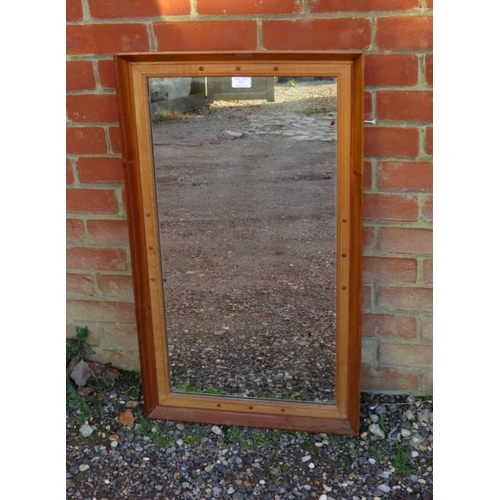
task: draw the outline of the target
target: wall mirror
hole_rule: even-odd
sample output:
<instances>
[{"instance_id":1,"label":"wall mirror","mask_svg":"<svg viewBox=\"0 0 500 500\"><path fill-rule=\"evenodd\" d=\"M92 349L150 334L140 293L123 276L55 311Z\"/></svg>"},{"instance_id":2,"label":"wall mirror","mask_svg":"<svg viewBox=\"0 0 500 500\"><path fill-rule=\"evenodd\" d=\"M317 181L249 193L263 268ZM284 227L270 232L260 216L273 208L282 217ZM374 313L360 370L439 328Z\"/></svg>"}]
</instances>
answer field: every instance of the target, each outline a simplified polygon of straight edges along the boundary
<instances>
[{"instance_id":1,"label":"wall mirror","mask_svg":"<svg viewBox=\"0 0 500 500\"><path fill-rule=\"evenodd\" d=\"M361 204L363 155L363 55L358 53L289 52L225 53L174 53L116 54L115 59L134 285L145 408L150 418L349 434L358 432L360 379Z\"/></svg>"}]
</instances>

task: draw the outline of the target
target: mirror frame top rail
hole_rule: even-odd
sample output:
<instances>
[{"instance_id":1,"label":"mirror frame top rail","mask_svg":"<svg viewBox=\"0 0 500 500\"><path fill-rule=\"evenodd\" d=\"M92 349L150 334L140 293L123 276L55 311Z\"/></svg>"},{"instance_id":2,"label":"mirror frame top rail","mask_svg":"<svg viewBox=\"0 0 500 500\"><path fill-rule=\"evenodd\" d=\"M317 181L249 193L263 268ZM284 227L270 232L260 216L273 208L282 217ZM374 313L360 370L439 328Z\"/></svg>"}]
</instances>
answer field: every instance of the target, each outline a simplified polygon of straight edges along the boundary
<instances>
[{"instance_id":1,"label":"mirror frame top rail","mask_svg":"<svg viewBox=\"0 0 500 500\"><path fill-rule=\"evenodd\" d=\"M125 199L127 210L141 371L146 415L153 419L280 429L294 431L321 432L352 435L359 433L359 414L361 375L361 288L363 153L364 77L364 54L357 52L225 52L121 53L114 56L116 74L125 183ZM336 309L337 313L335 404L273 400L172 392L170 386L160 244L148 93L148 77L239 76L257 76L336 77L337 81L337 281Z\"/></svg>"}]
</instances>

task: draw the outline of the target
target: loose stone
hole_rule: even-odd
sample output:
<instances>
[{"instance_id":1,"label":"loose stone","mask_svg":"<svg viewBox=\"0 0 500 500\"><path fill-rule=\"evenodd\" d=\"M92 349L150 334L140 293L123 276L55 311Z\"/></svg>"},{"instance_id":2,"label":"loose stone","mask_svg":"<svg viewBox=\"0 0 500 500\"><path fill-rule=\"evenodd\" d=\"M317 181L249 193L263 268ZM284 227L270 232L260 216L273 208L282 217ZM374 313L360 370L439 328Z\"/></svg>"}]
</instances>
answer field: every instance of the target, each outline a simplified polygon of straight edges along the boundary
<instances>
[{"instance_id":1,"label":"loose stone","mask_svg":"<svg viewBox=\"0 0 500 500\"><path fill-rule=\"evenodd\" d=\"M407 410L404 415L405 419L409 421L413 421L415 418L413 412L411 410Z\"/></svg>"},{"instance_id":2,"label":"loose stone","mask_svg":"<svg viewBox=\"0 0 500 500\"><path fill-rule=\"evenodd\" d=\"M430 415L430 411L429 409L425 409L421 411L420 410L417 414L417 417L420 422L427 423L429 422Z\"/></svg>"},{"instance_id":3,"label":"loose stone","mask_svg":"<svg viewBox=\"0 0 500 500\"><path fill-rule=\"evenodd\" d=\"M383 439L385 438L385 434L378 424L374 424L374 423L369 426L369 431L374 435L379 438Z\"/></svg>"},{"instance_id":4,"label":"loose stone","mask_svg":"<svg viewBox=\"0 0 500 500\"><path fill-rule=\"evenodd\" d=\"M80 428L79 431L80 435L85 438L89 436L93 433L93 429L88 423L84 423Z\"/></svg>"}]
</instances>

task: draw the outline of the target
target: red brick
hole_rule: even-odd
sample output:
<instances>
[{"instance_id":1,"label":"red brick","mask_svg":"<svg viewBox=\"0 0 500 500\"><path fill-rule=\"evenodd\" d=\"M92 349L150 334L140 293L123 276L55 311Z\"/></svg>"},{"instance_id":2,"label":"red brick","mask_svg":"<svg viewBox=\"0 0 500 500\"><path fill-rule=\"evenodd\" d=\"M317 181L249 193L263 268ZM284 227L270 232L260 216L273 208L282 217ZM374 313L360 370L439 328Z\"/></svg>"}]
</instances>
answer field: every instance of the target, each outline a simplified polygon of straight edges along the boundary
<instances>
[{"instance_id":1,"label":"red brick","mask_svg":"<svg viewBox=\"0 0 500 500\"><path fill-rule=\"evenodd\" d=\"M97 281L98 287L103 296L108 297L127 299L133 299L133 285L131 276L113 275L97 275Z\"/></svg>"},{"instance_id":2,"label":"red brick","mask_svg":"<svg viewBox=\"0 0 500 500\"><path fill-rule=\"evenodd\" d=\"M418 155L419 147L419 137L418 130L414 128L382 127L367 127L364 134L365 138L365 156L371 156L382 157L386 156L397 157L410 157L414 158Z\"/></svg>"},{"instance_id":3,"label":"red brick","mask_svg":"<svg viewBox=\"0 0 500 500\"><path fill-rule=\"evenodd\" d=\"M122 302L87 301L81 300L67 300L67 316L68 320L74 323L79 322L87 323L91 322L106 323L136 323L134 304Z\"/></svg>"},{"instance_id":4,"label":"red brick","mask_svg":"<svg viewBox=\"0 0 500 500\"><path fill-rule=\"evenodd\" d=\"M362 50L369 48L371 41L371 24L368 19L360 18L344 18L340 19L285 20L277 20L263 21L262 25L263 43L265 48L269 50Z\"/></svg>"},{"instance_id":5,"label":"red brick","mask_svg":"<svg viewBox=\"0 0 500 500\"><path fill-rule=\"evenodd\" d=\"M85 321L84 325L89 331L89 335L86 340L92 347L99 347L102 343L102 337L100 333L101 327L100 323L93 323ZM66 338L74 338L76 335L76 326L83 326L79 321L77 325L69 323L66 324Z\"/></svg>"},{"instance_id":6,"label":"red brick","mask_svg":"<svg viewBox=\"0 0 500 500\"><path fill-rule=\"evenodd\" d=\"M365 57L365 84L368 86L412 86L417 84L418 80L418 56L410 54L370 54Z\"/></svg>"},{"instance_id":7,"label":"red brick","mask_svg":"<svg viewBox=\"0 0 500 500\"><path fill-rule=\"evenodd\" d=\"M66 53L70 55L81 55L86 54L93 55L106 54L106 55L118 52L138 52L150 50L148 33L145 25L141 24L95 24L89 25L66 26Z\"/></svg>"},{"instance_id":8,"label":"red brick","mask_svg":"<svg viewBox=\"0 0 500 500\"><path fill-rule=\"evenodd\" d=\"M88 61L67 61L66 66L66 90L94 90L96 86L92 62Z\"/></svg>"},{"instance_id":9,"label":"red brick","mask_svg":"<svg viewBox=\"0 0 500 500\"><path fill-rule=\"evenodd\" d=\"M377 19L376 36L376 41L379 49L388 50L413 50L432 49L433 43L433 20L432 16L410 16L400 17L381 17Z\"/></svg>"},{"instance_id":10,"label":"red brick","mask_svg":"<svg viewBox=\"0 0 500 500\"><path fill-rule=\"evenodd\" d=\"M71 161L70 159L66 159L66 185L73 184L74 180L74 178Z\"/></svg>"},{"instance_id":11,"label":"red brick","mask_svg":"<svg viewBox=\"0 0 500 500\"><path fill-rule=\"evenodd\" d=\"M421 320L421 329L422 339L427 340L432 340L433 338L433 317L431 316L424 316Z\"/></svg>"},{"instance_id":12,"label":"red brick","mask_svg":"<svg viewBox=\"0 0 500 500\"><path fill-rule=\"evenodd\" d=\"M433 9L433 0L427 0L427 6L429 9Z\"/></svg>"},{"instance_id":13,"label":"red brick","mask_svg":"<svg viewBox=\"0 0 500 500\"><path fill-rule=\"evenodd\" d=\"M106 349L102 349L101 358L102 356L102 363L109 363L113 366L120 369L128 371L134 371L139 372L140 370L139 354L137 349L129 350ZM92 357L95 358L96 354Z\"/></svg>"},{"instance_id":14,"label":"red brick","mask_svg":"<svg viewBox=\"0 0 500 500\"><path fill-rule=\"evenodd\" d=\"M432 369L423 374L422 379L421 390L422 390L426 392L432 393L433 389L433 374Z\"/></svg>"},{"instance_id":15,"label":"red brick","mask_svg":"<svg viewBox=\"0 0 500 500\"><path fill-rule=\"evenodd\" d=\"M369 227L365 226L363 229L363 252L367 252L374 249L375 243L375 230L373 227Z\"/></svg>"},{"instance_id":16,"label":"red brick","mask_svg":"<svg viewBox=\"0 0 500 500\"><path fill-rule=\"evenodd\" d=\"M433 304L433 290L430 288L404 287L399 287L379 286L377 292L377 304L379 308L394 311L411 311L420 312L424 311L431 312Z\"/></svg>"},{"instance_id":17,"label":"red brick","mask_svg":"<svg viewBox=\"0 0 500 500\"><path fill-rule=\"evenodd\" d=\"M373 177L373 173L372 162L370 161L365 161L364 164L364 189L370 189L372 186Z\"/></svg>"},{"instance_id":18,"label":"red brick","mask_svg":"<svg viewBox=\"0 0 500 500\"><path fill-rule=\"evenodd\" d=\"M433 218L433 197L431 196L427 196L424 202L423 211L423 215L425 219L431 221Z\"/></svg>"},{"instance_id":19,"label":"red brick","mask_svg":"<svg viewBox=\"0 0 500 500\"><path fill-rule=\"evenodd\" d=\"M87 224L90 240L95 243L120 244L128 244L129 242L128 229L127 220L87 220Z\"/></svg>"},{"instance_id":20,"label":"red brick","mask_svg":"<svg viewBox=\"0 0 500 500\"><path fill-rule=\"evenodd\" d=\"M123 165L121 158L97 157L82 157L77 162L77 166L78 176L81 183L123 183L124 178Z\"/></svg>"},{"instance_id":21,"label":"red brick","mask_svg":"<svg viewBox=\"0 0 500 500\"><path fill-rule=\"evenodd\" d=\"M182 51L239 50L255 50L257 46L257 30L256 21L198 21L154 23L153 26L158 45L158 51Z\"/></svg>"},{"instance_id":22,"label":"red brick","mask_svg":"<svg viewBox=\"0 0 500 500\"><path fill-rule=\"evenodd\" d=\"M418 199L414 196L410 197L398 194L365 194L363 202L364 204L364 220L410 222L418 220Z\"/></svg>"},{"instance_id":23,"label":"red brick","mask_svg":"<svg viewBox=\"0 0 500 500\"><path fill-rule=\"evenodd\" d=\"M418 8L420 7L420 0L313 0L310 4L310 11L314 13L319 12L353 11L369 12L370 11L387 11L408 10Z\"/></svg>"},{"instance_id":24,"label":"red brick","mask_svg":"<svg viewBox=\"0 0 500 500\"><path fill-rule=\"evenodd\" d=\"M372 293L373 289L372 285L363 285L362 288L362 308L365 309L371 309L373 306L373 298L372 300L373 295Z\"/></svg>"},{"instance_id":25,"label":"red brick","mask_svg":"<svg viewBox=\"0 0 500 500\"><path fill-rule=\"evenodd\" d=\"M101 85L105 88L116 88L116 75L115 71L114 62L111 58L106 60L102 60L98 61L98 66L99 78Z\"/></svg>"},{"instance_id":26,"label":"red brick","mask_svg":"<svg viewBox=\"0 0 500 500\"><path fill-rule=\"evenodd\" d=\"M388 282L415 283L417 279L417 263L416 259L406 258L378 257L371 257L365 256L363 259L363 280L367 282L373 282L377 283Z\"/></svg>"},{"instance_id":27,"label":"red brick","mask_svg":"<svg viewBox=\"0 0 500 500\"><path fill-rule=\"evenodd\" d=\"M66 22L79 21L83 19L82 0L66 0Z\"/></svg>"},{"instance_id":28,"label":"red brick","mask_svg":"<svg viewBox=\"0 0 500 500\"><path fill-rule=\"evenodd\" d=\"M428 85L432 86L433 84L433 54L429 54L425 56L425 67L426 81Z\"/></svg>"},{"instance_id":29,"label":"red brick","mask_svg":"<svg viewBox=\"0 0 500 500\"><path fill-rule=\"evenodd\" d=\"M433 233L431 229L412 228L384 227L379 228L379 248L383 252L398 254L411 254L416 255L427 254L432 255L433 237Z\"/></svg>"},{"instance_id":30,"label":"red brick","mask_svg":"<svg viewBox=\"0 0 500 500\"><path fill-rule=\"evenodd\" d=\"M270 1L254 0L239 0L236 2L233 0L197 0L197 11L199 14L212 15L235 15L258 14L286 14L300 12L302 8L302 3L295 0L274 0Z\"/></svg>"},{"instance_id":31,"label":"red brick","mask_svg":"<svg viewBox=\"0 0 500 500\"><path fill-rule=\"evenodd\" d=\"M128 268L126 252L122 249L106 248L90 248L79 247L67 249L67 267L75 269L103 270L116 271L124 271Z\"/></svg>"},{"instance_id":32,"label":"red brick","mask_svg":"<svg viewBox=\"0 0 500 500\"><path fill-rule=\"evenodd\" d=\"M375 339L372 339L365 337L362 338L361 361L362 366L376 366L376 343Z\"/></svg>"},{"instance_id":33,"label":"red brick","mask_svg":"<svg viewBox=\"0 0 500 500\"><path fill-rule=\"evenodd\" d=\"M364 119L367 120L372 120L373 118L373 97L371 92L365 92L364 99Z\"/></svg>"},{"instance_id":34,"label":"red brick","mask_svg":"<svg viewBox=\"0 0 500 500\"><path fill-rule=\"evenodd\" d=\"M177 0L173 1L165 0L128 0L125 2L122 0L88 0L91 15L93 18L102 19L145 17L175 15L188 15L191 11L191 7L190 0Z\"/></svg>"},{"instance_id":35,"label":"red brick","mask_svg":"<svg viewBox=\"0 0 500 500\"><path fill-rule=\"evenodd\" d=\"M84 240L85 234L84 228L83 221L76 219L66 219L66 236L67 242L72 243L80 242Z\"/></svg>"},{"instance_id":36,"label":"red brick","mask_svg":"<svg viewBox=\"0 0 500 500\"><path fill-rule=\"evenodd\" d=\"M95 295L94 289L94 285L91 276L87 275L76 274L72 274L68 273L66 277L66 288L67 294L74 295L91 296Z\"/></svg>"},{"instance_id":37,"label":"red brick","mask_svg":"<svg viewBox=\"0 0 500 500\"><path fill-rule=\"evenodd\" d=\"M411 392L416 391L419 387L419 379L418 374L410 370L384 368L379 370L367 367L362 367L362 389L365 390L390 391L406 391Z\"/></svg>"},{"instance_id":38,"label":"red brick","mask_svg":"<svg viewBox=\"0 0 500 500\"><path fill-rule=\"evenodd\" d=\"M67 191L67 212L74 212L99 213L118 213L118 204L114 190L81 189L75 189L69 188Z\"/></svg>"},{"instance_id":39,"label":"red brick","mask_svg":"<svg viewBox=\"0 0 500 500\"><path fill-rule=\"evenodd\" d=\"M378 189L397 190L426 191L431 191L433 186L433 164L430 162L399 162L383 161L379 163L378 176Z\"/></svg>"},{"instance_id":40,"label":"red brick","mask_svg":"<svg viewBox=\"0 0 500 500\"><path fill-rule=\"evenodd\" d=\"M428 284L432 284L433 282L433 260L431 259L425 259L423 262L423 275L424 283Z\"/></svg>"},{"instance_id":41,"label":"red brick","mask_svg":"<svg viewBox=\"0 0 500 500\"><path fill-rule=\"evenodd\" d=\"M364 314L363 317L362 326L363 336L375 336L401 338L415 338L417 333L417 321L415 317L409 316L392 315L384 314Z\"/></svg>"},{"instance_id":42,"label":"red brick","mask_svg":"<svg viewBox=\"0 0 500 500\"><path fill-rule=\"evenodd\" d=\"M379 119L388 120L411 121L421 121L428 122L432 121L433 115L433 95L432 91L394 91L390 90L386 91L381 90L377 92L376 102L377 100L377 114Z\"/></svg>"},{"instance_id":43,"label":"red brick","mask_svg":"<svg viewBox=\"0 0 500 500\"><path fill-rule=\"evenodd\" d=\"M105 94L101 95L67 95L67 111L69 119L78 122L118 122L118 102L115 94Z\"/></svg>"},{"instance_id":44,"label":"red brick","mask_svg":"<svg viewBox=\"0 0 500 500\"><path fill-rule=\"evenodd\" d=\"M121 141L120 128L118 127L109 127L109 134L113 153L121 154Z\"/></svg>"},{"instance_id":45,"label":"red brick","mask_svg":"<svg viewBox=\"0 0 500 500\"><path fill-rule=\"evenodd\" d=\"M382 342L379 348L379 359L382 364L396 366L419 367L427 367L432 366L433 351L432 346L426 345L405 344Z\"/></svg>"},{"instance_id":46,"label":"red brick","mask_svg":"<svg viewBox=\"0 0 500 500\"><path fill-rule=\"evenodd\" d=\"M431 155L433 154L433 127L427 127L425 133L425 150L426 154Z\"/></svg>"},{"instance_id":47,"label":"red brick","mask_svg":"<svg viewBox=\"0 0 500 500\"><path fill-rule=\"evenodd\" d=\"M106 344L115 347L113 348L132 349L138 349L138 336L136 327L133 325L103 325L101 330Z\"/></svg>"},{"instance_id":48,"label":"red brick","mask_svg":"<svg viewBox=\"0 0 500 500\"><path fill-rule=\"evenodd\" d=\"M98 127L70 127L66 129L66 150L67 154L99 154L106 153L107 149L105 134L103 129Z\"/></svg>"}]
</instances>

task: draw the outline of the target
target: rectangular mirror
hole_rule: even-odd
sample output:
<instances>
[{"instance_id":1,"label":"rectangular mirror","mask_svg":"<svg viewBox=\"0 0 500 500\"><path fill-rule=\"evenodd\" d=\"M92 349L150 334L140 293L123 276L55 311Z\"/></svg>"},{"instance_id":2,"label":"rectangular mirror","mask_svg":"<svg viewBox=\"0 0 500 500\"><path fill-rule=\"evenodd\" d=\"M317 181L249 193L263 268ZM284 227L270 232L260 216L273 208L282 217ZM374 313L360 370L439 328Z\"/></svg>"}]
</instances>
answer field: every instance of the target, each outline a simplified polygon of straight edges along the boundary
<instances>
[{"instance_id":1,"label":"rectangular mirror","mask_svg":"<svg viewBox=\"0 0 500 500\"><path fill-rule=\"evenodd\" d=\"M150 418L349 434L356 433L359 427L360 356L361 206L363 154L363 57L360 53L169 53L123 54L115 55L135 296L141 364L146 411Z\"/></svg>"}]
</instances>

